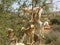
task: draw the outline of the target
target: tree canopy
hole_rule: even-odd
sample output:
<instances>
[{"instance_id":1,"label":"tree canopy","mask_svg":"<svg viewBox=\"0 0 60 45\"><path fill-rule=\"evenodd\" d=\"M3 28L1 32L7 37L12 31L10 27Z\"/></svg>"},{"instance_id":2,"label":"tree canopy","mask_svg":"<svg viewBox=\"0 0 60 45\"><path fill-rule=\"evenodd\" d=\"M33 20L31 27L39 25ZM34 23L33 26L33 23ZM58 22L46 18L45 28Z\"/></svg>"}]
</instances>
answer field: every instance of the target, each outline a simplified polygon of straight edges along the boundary
<instances>
[{"instance_id":1,"label":"tree canopy","mask_svg":"<svg viewBox=\"0 0 60 45\"><path fill-rule=\"evenodd\" d=\"M22 8L27 7L33 6L32 5L32 0L31 1L27 0L21 1L23 0L0 0L0 45L9 45L7 44L9 41L7 37L7 32L6 34L7 30L6 28L12 28L15 32L16 35L19 36L22 34L20 32L22 31L20 31L22 26L25 26L25 28L28 23L28 21L30 18L24 15L22 16L20 13L22 12L23 14L22 10L23 12ZM39 5L45 9L45 11L47 11L48 13L49 8L50 7L46 5L46 2L47 0L34 0L33 5L34 7L39 4ZM16 8L14 11L14 7L11 6L15 3L17 3L19 7L20 8ZM48 0L50 1L52 2L52 0ZM17 13L16 11L17 9ZM25 21L24 22L24 20L25 20Z\"/></svg>"}]
</instances>

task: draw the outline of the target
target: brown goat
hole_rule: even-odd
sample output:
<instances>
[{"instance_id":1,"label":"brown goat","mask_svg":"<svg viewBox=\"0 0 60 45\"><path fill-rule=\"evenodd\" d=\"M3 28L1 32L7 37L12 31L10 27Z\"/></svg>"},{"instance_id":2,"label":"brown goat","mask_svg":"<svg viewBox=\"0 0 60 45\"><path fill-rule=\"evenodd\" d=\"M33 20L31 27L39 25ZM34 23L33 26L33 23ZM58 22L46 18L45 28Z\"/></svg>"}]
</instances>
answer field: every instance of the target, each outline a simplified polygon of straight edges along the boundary
<instances>
[{"instance_id":1,"label":"brown goat","mask_svg":"<svg viewBox=\"0 0 60 45\"><path fill-rule=\"evenodd\" d=\"M30 34L34 33L34 25L31 25L31 27L26 29L22 27L22 32L23 32L27 35L32 35Z\"/></svg>"}]
</instances>

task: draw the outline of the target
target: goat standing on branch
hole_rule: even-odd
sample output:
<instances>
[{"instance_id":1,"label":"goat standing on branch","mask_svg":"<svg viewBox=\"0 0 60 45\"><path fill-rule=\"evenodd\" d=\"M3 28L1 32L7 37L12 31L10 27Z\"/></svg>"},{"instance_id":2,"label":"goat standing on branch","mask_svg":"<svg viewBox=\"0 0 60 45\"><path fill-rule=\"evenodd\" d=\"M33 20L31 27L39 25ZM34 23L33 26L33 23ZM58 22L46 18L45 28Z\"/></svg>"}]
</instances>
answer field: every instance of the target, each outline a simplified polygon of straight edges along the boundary
<instances>
[{"instance_id":1,"label":"goat standing on branch","mask_svg":"<svg viewBox=\"0 0 60 45\"><path fill-rule=\"evenodd\" d=\"M33 24L31 24L29 28L25 29L26 28L22 27L22 32L26 34L27 38L27 42L30 42L31 40L31 44L34 40L34 34L35 28Z\"/></svg>"},{"instance_id":2,"label":"goat standing on branch","mask_svg":"<svg viewBox=\"0 0 60 45\"><path fill-rule=\"evenodd\" d=\"M41 7L34 7L33 10L33 17L32 14L32 8L23 8L24 12L27 13L28 13L32 16L31 19L31 20L35 21L33 20L39 21L41 17L41 14L43 10ZM33 18L33 19L32 20L32 18Z\"/></svg>"},{"instance_id":3,"label":"goat standing on branch","mask_svg":"<svg viewBox=\"0 0 60 45\"><path fill-rule=\"evenodd\" d=\"M34 33L34 25L31 25L31 27L26 29L23 27L22 28L22 32L23 32L27 35L29 36L30 35L33 33Z\"/></svg>"}]
</instances>

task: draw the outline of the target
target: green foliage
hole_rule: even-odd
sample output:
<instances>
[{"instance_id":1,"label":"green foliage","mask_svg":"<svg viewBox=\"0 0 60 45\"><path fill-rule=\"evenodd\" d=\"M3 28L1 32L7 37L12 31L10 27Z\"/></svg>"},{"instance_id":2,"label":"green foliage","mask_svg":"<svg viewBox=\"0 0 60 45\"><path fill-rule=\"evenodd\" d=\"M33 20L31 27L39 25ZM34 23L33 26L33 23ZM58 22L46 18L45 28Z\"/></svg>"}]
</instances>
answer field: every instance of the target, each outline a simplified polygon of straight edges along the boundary
<instances>
[{"instance_id":1,"label":"green foliage","mask_svg":"<svg viewBox=\"0 0 60 45\"><path fill-rule=\"evenodd\" d=\"M45 38L47 39L43 42L46 44L50 44L52 40L48 38Z\"/></svg>"},{"instance_id":2,"label":"green foliage","mask_svg":"<svg viewBox=\"0 0 60 45\"><path fill-rule=\"evenodd\" d=\"M51 19L50 22L51 20L51 24L60 24L59 20L57 19Z\"/></svg>"},{"instance_id":3,"label":"green foliage","mask_svg":"<svg viewBox=\"0 0 60 45\"><path fill-rule=\"evenodd\" d=\"M51 16L50 20L51 24L58 24L59 26L60 22L60 16L56 16L52 18Z\"/></svg>"},{"instance_id":4,"label":"green foliage","mask_svg":"<svg viewBox=\"0 0 60 45\"><path fill-rule=\"evenodd\" d=\"M9 39L8 40L7 33L6 33L7 32L7 29L6 28L12 28L13 29L16 36L21 37L22 35L21 29L22 27L26 27L27 24L28 23L29 19L28 19L29 17L25 17L25 16L19 16L14 13L8 13L8 12L5 12L5 13L0 14L0 35L2 36L0 38L2 38L3 40L2 40L2 44L1 45L5 45L7 41L7 43L9 43ZM25 20L24 22L23 20ZM0 40L1 41L1 40ZM5 43L4 43L5 42ZM4 44L3 43L4 43Z\"/></svg>"},{"instance_id":5,"label":"green foliage","mask_svg":"<svg viewBox=\"0 0 60 45\"><path fill-rule=\"evenodd\" d=\"M45 37L44 43L46 44L50 44L52 42L56 42L58 38L57 36L59 35L56 35L60 32L54 31L56 32L52 31L51 33L45 35L46 39Z\"/></svg>"}]
</instances>

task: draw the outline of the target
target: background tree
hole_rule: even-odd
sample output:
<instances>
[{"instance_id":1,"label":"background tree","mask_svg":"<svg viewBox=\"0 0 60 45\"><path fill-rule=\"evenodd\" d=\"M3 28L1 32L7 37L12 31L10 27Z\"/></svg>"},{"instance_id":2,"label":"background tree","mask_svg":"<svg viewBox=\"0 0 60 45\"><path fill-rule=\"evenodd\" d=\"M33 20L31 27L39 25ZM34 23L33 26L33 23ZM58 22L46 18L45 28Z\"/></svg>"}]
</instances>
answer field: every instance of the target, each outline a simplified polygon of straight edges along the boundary
<instances>
[{"instance_id":1,"label":"background tree","mask_svg":"<svg viewBox=\"0 0 60 45\"><path fill-rule=\"evenodd\" d=\"M7 32L6 34L7 30L6 28L12 28L14 31L15 35L19 37L19 39L20 39L22 35L23 35L21 31L21 27L24 27L22 26L27 27L27 24L30 24L28 22L30 19L31 18L27 15L22 14L24 15L20 14L24 12L23 11L22 8L27 7L31 7L32 3L32 0L30 3L29 0L26 1L26 0L21 1L23 0L0 0L0 45L8 45L9 41L8 37L7 36ZM38 5L40 5L42 8L43 6L44 12L49 13L49 11L50 13L49 8L52 8L50 7L46 4L47 0L34 0L33 5L35 7ZM19 8L15 9L13 9L15 8L11 6L15 3L18 3ZM52 4L53 0L49 0L48 0L48 3L50 1ZM17 10L17 11L16 12L16 10ZM58 16L57 15L57 17L58 17ZM59 17L59 19L60 19L60 18Z\"/></svg>"}]
</instances>

